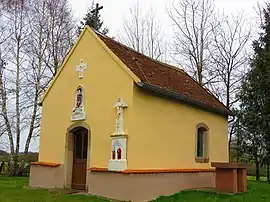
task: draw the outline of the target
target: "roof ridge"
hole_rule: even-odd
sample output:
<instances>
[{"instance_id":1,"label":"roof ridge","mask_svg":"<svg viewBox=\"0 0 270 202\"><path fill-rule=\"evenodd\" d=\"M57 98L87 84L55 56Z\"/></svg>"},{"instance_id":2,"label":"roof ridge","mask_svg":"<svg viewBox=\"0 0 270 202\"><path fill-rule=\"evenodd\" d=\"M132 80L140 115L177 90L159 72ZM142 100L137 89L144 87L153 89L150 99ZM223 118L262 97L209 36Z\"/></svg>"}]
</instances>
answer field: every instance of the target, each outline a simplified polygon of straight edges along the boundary
<instances>
[{"instance_id":1,"label":"roof ridge","mask_svg":"<svg viewBox=\"0 0 270 202\"><path fill-rule=\"evenodd\" d=\"M109 40L113 40L113 42L117 43L117 44L126 48L127 48L132 57L136 59L133 55L132 52L138 53L139 54L145 57L145 55L137 51L126 45L121 43L118 41L117 41L112 37L110 37L99 32L93 29L94 30L96 34L100 35L105 38ZM147 81L149 84L149 82L142 69L139 65L138 65L136 60L134 60L134 61L136 65L140 70Z\"/></svg>"},{"instance_id":2,"label":"roof ridge","mask_svg":"<svg viewBox=\"0 0 270 202\"><path fill-rule=\"evenodd\" d=\"M151 57L144 54L124 44L116 40L112 37L110 37L99 32L95 31L95 32L103 37L108 39L111 40L112 40L116 43L134 52L141 55L142 56L147 58L148 59L161 64L167 67L177 71L185 72L182 68L174 66L169 64L156 59L152 58Z\"/></svg>"},{"instance_id":3,"label":"roof ridge","mask_svg":"<svg viewBox=\"0 0 270 202\"><path fill-rule=\"evenodd\" d=\"M134 60L135 63L138 68L139 68L147 82L150 83L148 79L145 75L144 71L143 70L137 62L137 60ZM132 57L134 57L131 51L129 50L128 50Z\"/></svg>"}]
</instances>

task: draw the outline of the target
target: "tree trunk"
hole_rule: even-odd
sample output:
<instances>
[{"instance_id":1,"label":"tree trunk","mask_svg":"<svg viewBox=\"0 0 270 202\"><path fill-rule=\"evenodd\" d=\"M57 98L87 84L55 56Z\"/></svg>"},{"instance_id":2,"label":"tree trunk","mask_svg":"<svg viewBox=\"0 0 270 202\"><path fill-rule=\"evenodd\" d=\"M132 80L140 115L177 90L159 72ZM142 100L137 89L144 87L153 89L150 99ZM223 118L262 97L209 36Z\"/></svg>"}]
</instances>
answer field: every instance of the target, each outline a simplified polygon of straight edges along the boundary
<instances>
[{"instance_id":1,"label":"tree trunk","mask_svg":"<svg viewBox=\"0 0 270 202\"><path fill-rule=\"evenodd\" d=\"M0 165L0 173L1 175L4 165L4 160Z\"/></svg>"},{"instance_id":2,"label":"tree trunk","mask_svg":"<svg viewBox=\"0 0 270 202\"><path fill-rule=\"evenodd\" d=\"M231 154L230 150L231 152L231 146L232 138L234 127L233 125L232 127L229 134L228 148L229 155L229 159L231 157L230 154Z\"/></svg>"},{"instance_id":3,"label":"tree trunk","mask_svg":"<svg viewBox=\"0 0 270 202\"><path fill-rule=\"evenodd\" d=\"M202 11L201 16L200 33L200 37L199 41L200 45L199 58L199 66L197 72L198 70L198 81L201 86L203 86L203 77L204 61L204 45L205 41L204 36L205 26L204 28L205 12L205 4L204 0L202 2L201 9L202 7L201 13Z\"/></svg>"},{"instance_id":4,"label":"tree trunk","mask_svg":"<svg viewBox=\"0 0 270 202\"><path fill-rule=\"evenodd\" d=\"M240 150L239 152L240 148L239 150L240 146L240 143L238 129L237 131L237 135L236 133L237 137L237 144L236 148L237 146L236 151L237 149L236 154L236 163L239 163ZM230 150L229 151L230 153Z\"/></svg>"},{"instance_id":5,"label":"tree trunk","mask_svg":"<svg viewBox=\"0 0 270 202\"><path fill-rule=\"evenodd\" d=\"M41 52L39 52L38 57L38 63L37 80L35 86L35 94L33 106L33 110L30 125L28 135L26 140L24 153L25 157L25 159L28 154L29 148L33 134L34 130L34 126L36 119L38 107L38 102L40 87L41 73L42 59L43 53ZM39 50L42 51L42 34L43 28L44 27L40 26L39 39Z\"/></svg>"},{"instance_id":6,"label":"tree trunk","mask_svg":"<svg viewBox=\"0 0 270 202\"><path fill-rule=\"evenodd\" d=\"M267 163L267 181L270 182L269 169L269 163Z\"/></svg>"},{"instance_id":7,"label":"tree trunk","mask_svg":"<svg viewBox=\"0 0 270 202\"><path fill-rule=\"evenodd\" d=\"M13 173L14 173L16 169L15 168L15 163L14 158L15 160L14 147L14 143L12 135L11 125L8 117L7 108L6 103L7 105L7 100L6 91L3 82L3 70L4 66L3 61L1 55L0 56L1 63L0 70L0 92L2 103L2 113L7 131L9 143L10 151L9 168L12 174Z\"/></svg>"},{"instance_id":8,"label":"tree trunk","mask_svg":"<svg viewBox=\"0 0 270 202\"><path fill-rule=\"evenodd\" d=\"M259 161L256 159L255 163L256 167L256 181L259 181L260 179L260 172Z\"/></svg>"},{"instance_id":9,"label":"tree trunk","mask_svg":"<svg viewBox=\"0 0 270 202\"><path fill-rule=\"evenodd\" d=\"M8 166L9 170L9 174L12 176L15 176L16 174L17 167L16 164L17 166L16 159L16 154L13 152L14 153L10 154Z\"/></svg>"},{"instance_id":10,"label":"tree trunk","mask_svg":"<svg viewBox=\"0 0 270 202\"><path fill-rule=\"evenodd\" d=\"M18 38L17 40L17 44L16 61L16 81L15 85L16 85L15 89L16 111L16 145L14 159L14 167L15 169L13 173L10 174L15 175L17 175L19 171L18 170L18 157L20 146L20 138L21 140L20 133L20 112L20 38Z\"/></svg>"}]
</instances>

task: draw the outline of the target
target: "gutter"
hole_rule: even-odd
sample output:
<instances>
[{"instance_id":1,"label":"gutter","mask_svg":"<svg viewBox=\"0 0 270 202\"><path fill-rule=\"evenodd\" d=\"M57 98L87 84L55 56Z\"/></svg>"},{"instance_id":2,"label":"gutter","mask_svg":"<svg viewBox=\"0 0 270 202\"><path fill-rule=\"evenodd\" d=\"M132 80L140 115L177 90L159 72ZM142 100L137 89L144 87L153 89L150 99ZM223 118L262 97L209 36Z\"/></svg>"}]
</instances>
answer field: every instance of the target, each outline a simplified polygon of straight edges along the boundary
<instances>
[{"instance_id":1,"label":"gutter","mask_svg":"<svg viewBox=\"0 0 270 202\"><path fill-rule=\"evenodd\" d=\"M228 109L227 108L223 110L219 108L214 107L200 102L189 98L173 91L167 90L163 88L159 87L149 84L143 82L140 82L136 83L139 87L150 91L157 94L167 97L173 98L180 101L188 104L195 107L205 110L221 115L226 116L231 115L229 116L234 116L234 114Z\"/></svg>"}]
</instances>

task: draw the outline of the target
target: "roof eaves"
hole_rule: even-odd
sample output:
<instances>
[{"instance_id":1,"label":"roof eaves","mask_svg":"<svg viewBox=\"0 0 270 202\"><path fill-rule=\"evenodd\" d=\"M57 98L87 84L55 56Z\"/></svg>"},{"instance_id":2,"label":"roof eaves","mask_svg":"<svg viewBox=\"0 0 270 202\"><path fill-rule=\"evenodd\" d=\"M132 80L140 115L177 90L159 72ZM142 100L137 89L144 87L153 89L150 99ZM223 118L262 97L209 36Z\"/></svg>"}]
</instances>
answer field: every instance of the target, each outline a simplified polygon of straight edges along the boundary
<instances>
[{"instance_id":1,"label":"roof eaves","mask_svg":"<svg viewBox=\"0 0 270 202\"><path fill-rule=\"evenodd\" d=\"M229 110L225 108L224 110L211 106L189 98L180 94L163 88L159 87L146 83L142 82L138 82L137 85L142 88L164 96L173 98L186 103L195 107L209 111L220 115L226 116L231 115L229 116L234 116L234 114Z\"/></svg>"}]
</instances>

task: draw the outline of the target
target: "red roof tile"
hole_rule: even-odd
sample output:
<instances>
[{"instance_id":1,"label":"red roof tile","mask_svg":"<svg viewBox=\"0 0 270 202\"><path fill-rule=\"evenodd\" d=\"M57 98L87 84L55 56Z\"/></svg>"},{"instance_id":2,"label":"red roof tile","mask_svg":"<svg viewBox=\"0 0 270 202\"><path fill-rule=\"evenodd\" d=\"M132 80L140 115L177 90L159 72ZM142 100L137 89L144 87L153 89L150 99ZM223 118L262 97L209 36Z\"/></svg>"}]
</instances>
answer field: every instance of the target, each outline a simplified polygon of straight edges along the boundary
<instances>
[{"instance_id":1,"label":"red roof tile","mask_svg":"<svg viewBox=\"0 0 270 202\"><path fill-rule=\"evenodd\" d=\"M106 36L98 34L99 37L109 48L130 70L143 82L162 89L171 91L187 98L198 102L204 105L224 111L229 114L228 110L217 98L202 87L185 72L181 69L158 61L144 55Z\"/></svg>"}]
</instances>

